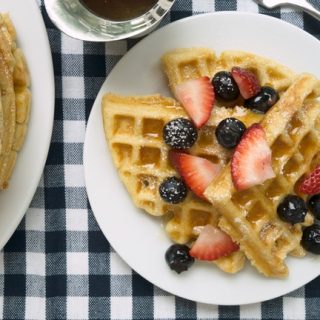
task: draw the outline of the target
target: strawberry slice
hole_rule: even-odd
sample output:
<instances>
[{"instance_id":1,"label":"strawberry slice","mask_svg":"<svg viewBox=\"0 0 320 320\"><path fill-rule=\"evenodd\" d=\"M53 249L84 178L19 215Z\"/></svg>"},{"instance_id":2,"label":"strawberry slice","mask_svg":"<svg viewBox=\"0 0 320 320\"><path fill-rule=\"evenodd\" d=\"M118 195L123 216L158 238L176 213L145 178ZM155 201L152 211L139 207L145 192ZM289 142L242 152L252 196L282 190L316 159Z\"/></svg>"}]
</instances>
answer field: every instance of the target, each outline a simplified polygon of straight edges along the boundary
<instances>
[{"instance_id":1,"label":"strawberry slice","mask_svg":"<svg viewBox=\"0 0 320 320\"><path fill-rule=\"evenodd\" d=\"M205 76L200 78L187 80L179 84L175 88L175 96L185 109L197 128L202 127L208 120L211 114L213 107L215 99L214 90L209 78Z\"/></svg>"},{"instance_id":2,"label":"strawberry slice","mask_svg":"<svg viewBox=\"0 0 320 320\"><path fill-rule=\"evenodd\" d=\"M203 194L205 190L208 186L219 173L221 170L221 165L215 164L206 159L200 157L194 156L184 153L182 153L171 150L169 153L169 157L172 164L176 169L191 191L201 198L205 199Z\"/></svg>"},{"instance_id":3,"label":"strawberry slice","mask_svg":"<svg viewBox=\"0 0 320 320\"><path fill-rule=\"evenodd\" d=\"M200 260L204 260L211 261L228 255L235 251L239 250L239 246L233 242L229 235L217 228L211 225L206 225L201 231L199 236L193 245L189 252L190 256Z\"/></svg>"},{"instance_id":4,"label":"strawberry slice","mask_svg":"<svg viewBox=\"0 0 320 320\"><path fill-rule=\"evenodd\" d=\"M301 193L311 195L320 193L320 165L318 165L302 182L297 190Z\"/></svg>"},{"instance_id":5,"label":"strawberry slice","mask_svg":"<svg viewBox=\"0 0 320 320\"><path fill-rule=\"evenodd\" d=\"M266 180L275 177L271 164L272 163L271 154L271 149L267 143L265 133L260 124L254 124L246 130L236 148L231 161L231 173L233 182L237 190L243 190L262 183Z\"/></svg>"},{"instance_id":6,"label":"strawberry slice","mask_svg":"<svg viewBox=\"0 0 320 320\"><path fill-rule=\"evenodd\" d=\"M246 69L238 67L233 67L231 71L232 76L239 88L241 94L244 99L248 99L256 95L260 92L261 88L260 84L258 79L254 73Z\"/></svg>"}]
</instances>

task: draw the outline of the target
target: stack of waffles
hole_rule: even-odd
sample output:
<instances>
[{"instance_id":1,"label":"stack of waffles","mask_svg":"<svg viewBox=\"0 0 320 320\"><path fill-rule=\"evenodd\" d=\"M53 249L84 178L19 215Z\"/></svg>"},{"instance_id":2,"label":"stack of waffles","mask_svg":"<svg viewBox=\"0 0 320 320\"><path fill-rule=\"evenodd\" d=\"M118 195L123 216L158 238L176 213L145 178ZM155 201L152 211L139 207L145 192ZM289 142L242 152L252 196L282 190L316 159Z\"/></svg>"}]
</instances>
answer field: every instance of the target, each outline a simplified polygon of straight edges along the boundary
<instances>
[{"instance_id":1,"label":"stack of waffles","mask_svg":"<svg viewBox=\"0 0 320 320\"><path fill-rule=\"evenodd\" d=\"M29 115L31 96L29 88L30 82L29 75L24 57L21 49L17 47L16 40L16 31L8 15L6 14L0 14L0 189L7 189L9 181L16 163L17 153L22 147L26 134Z\"/></svg>"},{"instance_id":2,"label":"stack of waffles","mask_svg":"<svg viewBox=\"0 0 320 320\"><path fill-rule=\"evenodd\" d=\"M258 114L242 106L244 101L240 98L231 105L217 102L208 121L198 132L198 140L187 152L222 165L224 169L205 191L206 201L189 192L187 198L180 204L169 204L163 201L158 192L160 183L167 177L178 174L168 160L169 147L163 142L162 133L164 125L172 119L188 116L176 100L158 95L142 96L122 96L110 93L105 95L102 102L102 109L105 133L114 162L121 178L136 206L155 216L163 216L165 230L170 238L177 243L190 243L196 239L202 226L209 224L222 229L240 246L240 250L213 262L222 270L229 273L235 273L242 269L247 258L264 275L274 277L285 277L288 272L285 262L286 255L303 256L304 252L300 244L302 233L302 223L292 226L279 220L275 214L277 206L284 196L293 191L299 178L310 171L320 160L320 106L316 99L320 93L319 81L309 74L296 75L289 69L272 60L245 52L233 51L225 51L218 57L212 50L205 48L176 49L165 54L161 62L172 92L177 85L187 80L207 76L211 79L219 70L230 70L235 65L249 70L256 74L262 86L269 85L278 91L281 99L265 114ZM232 183L229 163L232 156L232 150L223 148L216 140L215 129L221 120L232 117L240 120L248 127L254 123L260 123L266 133L268 143L272 149L273 167L277 177L260 185L238 193ZM308 213L303 225L309 225L314 221Z\"/></svg>"}]
</instances>

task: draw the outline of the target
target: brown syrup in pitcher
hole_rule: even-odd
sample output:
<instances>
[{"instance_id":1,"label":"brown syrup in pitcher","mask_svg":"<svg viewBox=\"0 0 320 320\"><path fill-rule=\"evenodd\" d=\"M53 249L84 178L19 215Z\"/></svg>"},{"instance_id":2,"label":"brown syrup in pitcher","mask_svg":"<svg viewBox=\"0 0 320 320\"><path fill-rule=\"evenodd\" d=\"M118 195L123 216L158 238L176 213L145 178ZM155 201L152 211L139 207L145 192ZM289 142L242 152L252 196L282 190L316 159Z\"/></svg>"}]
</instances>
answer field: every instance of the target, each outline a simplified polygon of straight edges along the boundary
<instances>
[{"instance_id":1,"label":"brown syrup in pitcher","mask_svg":"<svg viewBox=\"0 0 320 320\"><path fill-rule=\"evenodd\" d=\"M157 0L79 0L83 5L93 13L100 17L110 20L117 21L122 21L132 19L144 14L152 8L157 2Z\"/></svg>"}]
</instances>

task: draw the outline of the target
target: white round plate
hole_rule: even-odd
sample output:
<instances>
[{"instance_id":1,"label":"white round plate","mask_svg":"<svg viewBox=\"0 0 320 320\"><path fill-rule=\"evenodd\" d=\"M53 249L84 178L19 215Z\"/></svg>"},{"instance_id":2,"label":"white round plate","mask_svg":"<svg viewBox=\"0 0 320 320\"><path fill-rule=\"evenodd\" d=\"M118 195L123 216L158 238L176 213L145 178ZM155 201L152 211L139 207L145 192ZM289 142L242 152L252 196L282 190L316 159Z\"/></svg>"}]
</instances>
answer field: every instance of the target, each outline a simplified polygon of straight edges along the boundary
<instances>
[{"instance_id":1,"label":"white round plate","mask_svg":"<svg viewBox=\"0 0 320 320\"><path fill-rule=\"evenodd\" d=\"M16 166L7 191L0 192L0 249L2 249L17 227L28 208L38 185L45 163L50 143L53 123L54 109L54 80L51 54L46 31L37 3L33 0L0 0L0 12L8 12L16 28L18 46L22 48L27 62L31 78L31 84L32 102L29 122L27 134L24 145L18 155Z\"/></svg>"},{"instance_id":2,"label":"white round plate","mask_svg":"<svg viewBox=\"0 0 320 320\"><path fill-rule=\"evenodd\" d=\"M202 46L211 48L219 52L229 49L243 50L273 58L299 72L311 72L320 78L320 65L318 59L320 55L320 44L316 39L299 29L278 19L256 14L222 12L195 16L171 24L161 29L144 39L128 52L115 67L103 85L94 104L87 127L84 150L84 162L87 191L93 211L102 231L118 254L139 274L157 286L171 293L188 299L210 304L233 305L252 303L267 300L287 293L305 284L320 274L320 260L310 255L302 259L287 259L290 271L289 278L282 280L265 278L249 265L241 272L235 275L225 274L210 264L197 262L188 271L178 275L168 268L164 258L164 254L170 243L159 221L136 209L120 180L115 169L104 137L101 112L101 99L104 93L109 92L134 95L158 93L170 95L165 78L162 73L159 60L161 55L171 49L182 47ZM302 49L297 49L297 42Z\"/></svg>"}]
</instances>

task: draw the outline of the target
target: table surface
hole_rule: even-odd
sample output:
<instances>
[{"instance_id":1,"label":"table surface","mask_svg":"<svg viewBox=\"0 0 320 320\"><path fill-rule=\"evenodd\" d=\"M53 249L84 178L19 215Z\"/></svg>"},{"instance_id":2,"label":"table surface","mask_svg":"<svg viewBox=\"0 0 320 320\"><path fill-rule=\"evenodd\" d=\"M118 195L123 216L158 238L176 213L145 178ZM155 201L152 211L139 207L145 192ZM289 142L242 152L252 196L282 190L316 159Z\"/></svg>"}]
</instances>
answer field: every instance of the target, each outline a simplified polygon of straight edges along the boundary
<instances>
[{"instance_id":1,"label":"table surface","mask_svg":"<svg viewBox=\"0 0 320 320\"><path fill-rule=\"evenodd\" d=\"M12 237L0 254L0 319L185 319L319 319L320 313L318 306L320 302L320 278L285 296L266 302L242 306L218 306L201 304L170 295L149 283L127 266L110 246L100 230L89 205L85 187L82 157L86 123L95 98L106 77L125 52L140 40L131 39L107 44L97 43L87 43L70 38L57 30L48 18L42 1L38 1L46 25L52 52L55 76L56 93L54 129L49 153L43 175L29 209L25 217ZM164 19L159 27L176 20L196 14L225 10L253 12L270 15L294 24L320 39L320 22L300 11L289 8L266 10L250 0L177 0L170 13ZM320 0L312 0L313 4L320 6Z\"/></svg>"}]
</instances>

